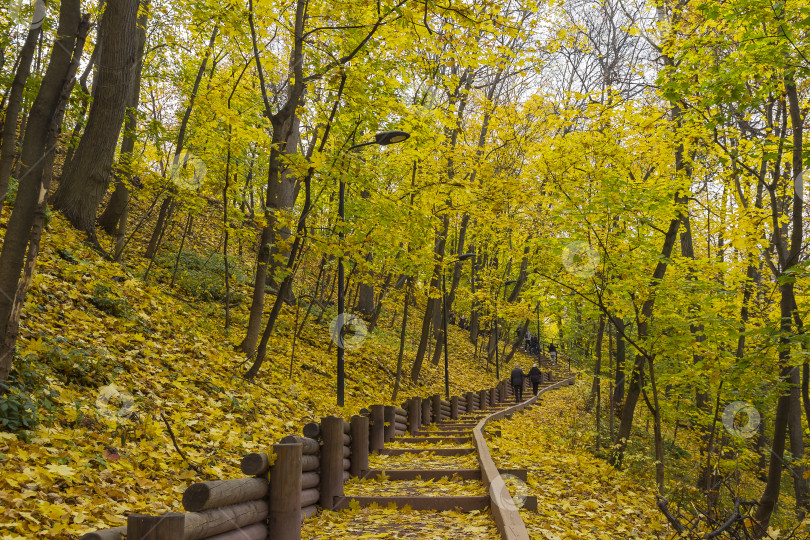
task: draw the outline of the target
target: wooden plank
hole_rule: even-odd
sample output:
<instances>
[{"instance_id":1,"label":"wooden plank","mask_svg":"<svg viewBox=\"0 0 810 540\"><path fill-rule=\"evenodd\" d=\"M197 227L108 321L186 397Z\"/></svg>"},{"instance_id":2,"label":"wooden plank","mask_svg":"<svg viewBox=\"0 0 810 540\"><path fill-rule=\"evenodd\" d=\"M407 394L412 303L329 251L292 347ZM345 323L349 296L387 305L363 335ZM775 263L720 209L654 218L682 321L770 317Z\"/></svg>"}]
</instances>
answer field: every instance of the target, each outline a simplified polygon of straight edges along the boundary
<instances>
[{"instance_id":1,"label":"wooden plank","mask_svg":"<svg viewBox=\"0 0 810 540\"><path fill-rule=\"evenodd\" d=\"M434 480L446 477L451 477L455 475L465 480L481 480L481 469L393 469L389 470L375 469L371 469L364 478L373 479L383 474L391 480L413 480L419 477L424 480ZM527 479L527 469L499 469L500 473L516 477L525 482Z\"/></svg>"},{"instance_id":2,"label":"wooden plank","mask_svg":"<svg viewBox=\"0 0 810 540\"><path fill-rule=\"evenodd\" d=\"M368 506L375 503L384 508L393 503L399 508L409 505L413 510L422 510L444 511L455 510L465 512L471 512L477 510L483 510L489 507L490 501L489 496L443 496L439 497L423 496L394 496L390 497L378 496L345 496L336 501L335 509L347 509L352 501L356 501L362 507Z\"/></svg>"},{"instance_id":3,"label":"wooden plank","mask_svg":"<svg viewBox=\"0 0 810 540\"><path fill-rule=\"evenodd\" d=\"M456 456L467 455L475 453L475 448L469 447L471 448L411 448L389 449L383 449L378 453L382 455L405 455L416 454L426 452L430 452L438 456Z\"/></svg>"},{"instance_id":4,"label":"wooden plank","mask_svg":"<svg viewBox=\"0 0 810 540\"><path fill-rule=\"evenodd\" d=\"M425 442L436 443L442 442L463 443L469 443L472 439L471 434L466 436L451 436L419 437L397 437L394 441L405 443L421 443Z\"/></svg>"}]
</instances>

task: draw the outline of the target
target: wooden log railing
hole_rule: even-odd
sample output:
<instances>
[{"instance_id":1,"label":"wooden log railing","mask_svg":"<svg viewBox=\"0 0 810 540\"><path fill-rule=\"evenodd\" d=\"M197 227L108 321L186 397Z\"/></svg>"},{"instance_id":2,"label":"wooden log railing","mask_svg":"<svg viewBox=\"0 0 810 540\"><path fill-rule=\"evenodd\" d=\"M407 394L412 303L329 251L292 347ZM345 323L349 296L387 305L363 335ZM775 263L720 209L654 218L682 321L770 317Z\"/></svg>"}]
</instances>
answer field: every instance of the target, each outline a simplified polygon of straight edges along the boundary
<instances>
[{"instance_id":1,"label":"wooden log railing","mask_svg":"<svg viewBox=\"0 0 810 540\"><path fill-rule=\"evenodd\" d=\"M249 453L241 459L240 468L245 477L227 480L215 480L191 484L183 494L182 502L185 513L169 513L159 516L129 515L127 525L87 533L79 540L237 540L300 539L302 522L320 509L332 509L343 496L343 484L352 476L363 478L369 473L369 453L383 451L385 443L403 434L416 435L423 428L447 419L458 420L461 415L506 401L507 381L502 381L492 388L468 392L445 401L440 394L409 398L400 406L372 405L351 418L351 423L333 415L303 426L302 435L287 435L265 452Z\"/></svg>"}]
</instances>

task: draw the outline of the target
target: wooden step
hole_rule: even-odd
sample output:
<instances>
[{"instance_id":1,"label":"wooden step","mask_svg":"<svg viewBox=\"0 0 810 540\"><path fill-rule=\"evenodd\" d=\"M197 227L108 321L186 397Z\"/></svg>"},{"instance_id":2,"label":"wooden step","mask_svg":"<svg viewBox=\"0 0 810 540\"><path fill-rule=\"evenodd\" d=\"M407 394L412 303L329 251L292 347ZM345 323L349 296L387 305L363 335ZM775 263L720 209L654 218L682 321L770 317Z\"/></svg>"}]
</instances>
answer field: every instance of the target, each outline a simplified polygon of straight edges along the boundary
<instances>
[{"instance_id":1,"label":"wooden step","mask_svg":"<svg viewBox=\"0 0 810 540\"><path fill-rule=\"evenodd\" d=\"M413 510L424 511L447 511L454 510L464 512L480 511L490 507L490 496L410 496L406 495L400 496L353 496L335 497L335 510L341 510L349 508L351 501L356 501L362 508L375 503L384 509L393 503L396 507L401 508L408 504ZM522 507L532 511L537 511L537 496L528 496L523 501Z\"/></svg>"},{"instance_id":2,"label":"wooden step","mask_svg":"<svg viewBox=\"0 0 810 540\"><path fill-rule=\"evenodd\" d=\"M434 437L439 436L443 437L448 436L465 436L470 435L472 430L444 430L440 431L420 431L416 433L417 437L423 436ZM500 429L497 429L483 432L486 434L489 434L493 436L500 437L501 433Z\"/></svg>"},{"instance_id":3,"label":"wooden step","mask_svg":"<svg viewBox=\"0 0 810 540\"><path fill-rule=\"evenodd\" d=\"M414 443L427 442L434 443L443 442L462 443L471 442L473 436L447 436L407 437L396 437L393 441L400 442Z\"/></svg>"},{"instance_id":4,"label":"wooden step","mask_svg":"<svg viewBox=\"0 0 810 540\"><path fill-rule=\"evenodd\" d=\"M372 469L363 475L363 479L374 479L383 473L390 481L405 480L413 480L418 477L424 480L436 480L447 477L457 476L464 480L481 480L481 473L480 469L392 469L388 470L376 469ZM523 481L527 481L527 469L499 469L499 473L516 477Z\"/></svg>"},{"instance_id":5,"label":"wooden step","mask_svg":"<svg viewBox=\"0 0 810 540\"><path fill-rule=\"evenodd\" d=\"M362 508L375 503L384 509L393 503L399 508L409 505L413 510L422 510L445 511L456 510L464 512L489 509L490 498L485 496L359 496L346 496L335 499L335 510L347 509L352 501L358 502Z\"/></svg>"},{"instance_id":6,"label":"wooden step","mask_svg":"<svg viewBox=\"0 0 810 540\"><path fill-rule=\"evenodd\" d=\"M466 448L429 448L409 448L387 449L383 449L378 452L381 455L395 455L393 456L415 454L426 452L430 452L438 456L457 456L473 454L476 450L472 447Z\"/></svg>"}]
</instances>

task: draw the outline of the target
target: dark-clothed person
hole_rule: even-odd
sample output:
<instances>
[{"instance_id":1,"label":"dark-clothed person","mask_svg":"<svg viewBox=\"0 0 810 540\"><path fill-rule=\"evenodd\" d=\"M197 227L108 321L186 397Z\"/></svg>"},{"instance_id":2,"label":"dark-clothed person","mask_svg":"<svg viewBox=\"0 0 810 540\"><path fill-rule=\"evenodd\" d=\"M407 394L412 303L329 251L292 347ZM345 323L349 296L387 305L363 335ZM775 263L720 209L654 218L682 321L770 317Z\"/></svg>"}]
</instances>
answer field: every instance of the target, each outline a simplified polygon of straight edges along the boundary
<instances>
[{"instance_id":1,"label":"dark-clothed person","mask_svg":"<svg viewBox=\"0 0 810 540\"><path fill-rule=\"evenodd\" d=\"M532 385L533 393L536 396L538 392L539 385L541 381L541 372L536 364L530 370L528 374L529 379Z\"/></svg>"},{"instance_id":2,"label":"dark-clothed person","mask_svg":"<svg viewBox=\"0 0 810 540\"><path fill-rule=\"evenodd\" d=\"M510 378L510 382L513 388L515 396L516 403L520 403L522 400L522 393L524 381L525 374L522 370L519 365L516 365L514 369L511 372Z\"/></svg>"}]
</instances>

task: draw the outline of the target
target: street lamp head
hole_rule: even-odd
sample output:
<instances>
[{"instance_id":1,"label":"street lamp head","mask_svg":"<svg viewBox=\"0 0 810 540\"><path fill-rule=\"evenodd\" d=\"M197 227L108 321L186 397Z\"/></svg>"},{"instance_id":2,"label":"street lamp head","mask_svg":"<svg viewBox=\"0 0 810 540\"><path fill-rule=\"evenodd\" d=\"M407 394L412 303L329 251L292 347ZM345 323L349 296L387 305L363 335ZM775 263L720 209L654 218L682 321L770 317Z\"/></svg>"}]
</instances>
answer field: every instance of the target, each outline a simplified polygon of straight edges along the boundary
<instances>
[{"instance_id":1,"label":"street lamp head","mask_svg":"<svg viewBox=\"0 0 810 540\"><path fill-rule=\"evenodd\" d=\"M382 146L387 145L399 143L407 140L410 136L409 132L399 131L386 131L375 134L375 143Z\"/></svg>"},{"instance_id":2,"label":"street lamp head","mask_svg":"<svg viewBox=\"0 0 810 540\"><path fill-rule=\"evenodd\" d=\"M517 280L509 280L505 282L505 285L511 285L517 283Z\"/></svg>"},{"instance_id":3,"label":"street lamp head","mask_svg":"<svg viewBox=\"0 0 810 540\"><path fill-rule=\"evenodd\" d=\"M472 253L466 253L459 256L458 256L457 260L460 261L465 261L475 257L475 252L470 252Z\"/></svg>"}]
</instances>

